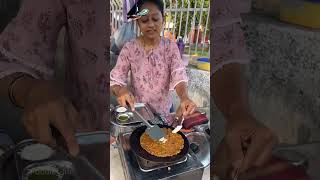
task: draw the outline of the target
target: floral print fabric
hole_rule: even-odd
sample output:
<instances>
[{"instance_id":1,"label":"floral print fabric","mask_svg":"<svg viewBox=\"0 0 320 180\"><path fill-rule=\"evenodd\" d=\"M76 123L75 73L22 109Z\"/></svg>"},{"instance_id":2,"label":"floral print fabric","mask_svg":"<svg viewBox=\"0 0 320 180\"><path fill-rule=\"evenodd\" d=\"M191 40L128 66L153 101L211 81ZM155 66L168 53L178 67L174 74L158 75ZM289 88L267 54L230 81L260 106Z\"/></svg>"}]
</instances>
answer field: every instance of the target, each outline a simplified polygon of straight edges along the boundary
<instances>
[{"instance_id":1,"label":"floral print fabric","mask_svg":"<svg viewBox=\"0 0 320 180\"><path fill-rule=\"evenodd\" d=\"M82 116L79 121L78 130L97 129L106 128L108 95L106 91L109 86L108 81L108 46L109 36L106 32L108 14L105 1L101 0L24 0L18 14L0 35L0 78L16 72L25 72L37 78L48 79L54 79L55 54L58 34L64 25L67 31L69 47L67 52L66 87L66 93ZM187 80L185 70L181 62L177 47L172 43L168 46L164 46L164 40L158 49L154 50L153 54L149 56L144 56L137 43L133 41L128 43L119 59L121 64L136 65L131 67L117 66L113 73L111 83L125 85L127 75L121 72L131 68L134 91L139 101L149 102L157 112L167 114L171 105L171 99L169 89L173 89L178 82ZM243 33L240 26L240 14L249 10L250 0L215 0L212 28L213 40L213 73L220 69L223 65L234 62L243 63L249 62L245 47ZM140 93L145 91L149 94ZM130 52L129 57L126 52ZM133 60L138 60L135 64Z\"/></svg>"},{"instance_id":2,"label":"floral print fabric","mask_svg":"<svg viewBox=\"0 0 320 180\"><path fill-rule=\"evenodd\" d=\"M125 44L120 54L116 65L110 74L110 86L117 85L124 86L128 86L128 76L130 70L132 90L137 102L148 103L151 107L152 110L161 115L167 116L172 105L172 101L171 92L179 82L188 82L185 66L183 65L179 50L176 44L167 39L162 38L159 46L148 53L146 53L140 42L136 39Z\"/></svg>"},{"instance_id":3,"label":"floral print fabric","mask_svg":"<svg viewBox=\"0 0 320 180\"><path fill-rule=\"evenodd\" d=\"M54 79L55 55L58 35L62 27L66 27L66 32L68 39L68 48L66 52L66 93L80 113L80 117L77 129L83 131L108 129L106 121L107 117L108 98L107 89L109 86L107 80L109 76L108 71L108 55L109 48L107 45L109 38L106 29L107 25L107 6L106 1L98 0L24 0L18 14L0 35L0 78L16 72L25 72L37 78L46 79Z\"/></svg>"},{"instance_id":4,"label":"floral print fabric","mask_svg":"<svg viewBox=\"0 0 320 180\"><path fill-rule=\"evenodd\" d=\"M215 0L213 8L213 17L212 30L211 34L213 35L213 53L213 61L211 75L217 71L227 64L234 63L240 63L244 64L249 63L249 59L245 44L245 40L243 32L241 28L241 13L249 12L250 8L251 0Z\"/></svg>"}]
</instances>

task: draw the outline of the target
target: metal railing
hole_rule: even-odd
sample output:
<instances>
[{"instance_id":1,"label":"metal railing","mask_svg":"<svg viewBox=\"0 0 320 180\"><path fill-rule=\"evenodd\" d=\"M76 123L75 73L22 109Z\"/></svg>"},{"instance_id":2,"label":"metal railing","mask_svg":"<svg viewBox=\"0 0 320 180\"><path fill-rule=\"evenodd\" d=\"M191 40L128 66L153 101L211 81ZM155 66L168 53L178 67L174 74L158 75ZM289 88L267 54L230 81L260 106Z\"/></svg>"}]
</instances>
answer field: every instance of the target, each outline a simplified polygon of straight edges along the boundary
<instances>
[{"instance_id":1,"label":"metal railing","mask_svg":"<svg viewBox=\"0 0 320 180\"><path fill-rule=\"evenodd\" d=\"M111 29L111 35L113 35L116 30L124 23L123 16L123 0L111 0L110 3L110 9L111 17L110 15Z\"/></svg>"},{"instance_id":2,"label":"metal railing","mask_svg":"<svg viewBox=\"0 0 320 180\"><path fill-rule=\"evenodd\" d=\"M173 40L177 40L178 38L182 38L186 46L185 49L184 54L192 55L209 57L210 49L210 44L209 35L210 37L209 24L210 0L164 0L165 12L165 23L164 30L162 34L167 37ZM124 13L123 8L123 1L127 0L111 0L110 5L111 3L111 16L112 35L124 22L123 17Z\"/></svg>"}]
</instances>

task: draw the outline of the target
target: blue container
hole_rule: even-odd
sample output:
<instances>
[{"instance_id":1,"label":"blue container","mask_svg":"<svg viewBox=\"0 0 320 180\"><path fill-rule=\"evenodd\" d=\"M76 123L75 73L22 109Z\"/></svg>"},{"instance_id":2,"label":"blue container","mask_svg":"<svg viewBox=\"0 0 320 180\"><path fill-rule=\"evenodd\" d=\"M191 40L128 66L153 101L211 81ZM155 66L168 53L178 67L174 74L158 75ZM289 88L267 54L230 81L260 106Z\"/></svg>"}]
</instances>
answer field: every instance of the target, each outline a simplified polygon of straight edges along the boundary
<instances>
[{"instance_id":1,"label":"blue container","mask_svg":"<svg viewBox=\"0 0 320 180\"><path fill-rule=\"evenodd\" d=\"M202 62L206 62L210 63L209 60L209 58L202 57L204 58L198 58L197 61Z\"/></svg>"}]
</instances>

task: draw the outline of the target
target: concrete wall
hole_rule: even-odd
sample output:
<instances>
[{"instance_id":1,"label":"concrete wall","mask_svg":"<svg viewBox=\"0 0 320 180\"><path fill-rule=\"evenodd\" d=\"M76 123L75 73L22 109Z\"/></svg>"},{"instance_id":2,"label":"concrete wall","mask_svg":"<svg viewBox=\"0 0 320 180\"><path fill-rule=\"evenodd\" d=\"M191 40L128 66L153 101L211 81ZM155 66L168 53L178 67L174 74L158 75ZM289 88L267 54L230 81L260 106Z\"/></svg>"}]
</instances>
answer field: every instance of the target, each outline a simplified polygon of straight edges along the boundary
<instances>
[{"instance_id":1,"label":"concrete wall","mask_svg":"<svg viewBox=\"0 0 320 180\"><path fill-rule=\"evenodd\" d=\"M244 17L244 29L246 33L247 46L251 57L248 74L250 90L250 98L251 108L258 119L275 131L278 135L282 143L299 144L320 140L320 84L320 31L312 30L282 23L275 20L254 15L248 15ZM222 138L224 133L225 120L217 108L212 100L211 116L214 141L216 146Z\"/></svg>"},{"instance_id":2,"label":"concrete wall","mask_svg":"<svg viewBox=\"0 0 320 180\"><path fill-rule=\"evenodd\" d=\"M188 67L187 69L187 73L189 78L188 87L188 92L190 97L198 106L199 107L205 107L209 108L210 106L210 72L197 69L192 67ZM179 104L180 101L176 93L173 93L174 105L175 108L177 108Z\"/></svg>"},{"instance_id":3,"label":"concrete wall","mask_svg":"<svg viewBox=\"0 0 320 180\"><path fill-rule=\"evenodd\" d=\"M282 142L295 143L303 143L311 141L320 140L320 88L319 84L320 80L320 31L312 30L286 24L270 19L251 15L245 17L245 25L247 43L251 56L250 73L249 77L250 81L250 95L252 108L258 118L278 133Z\"/></svg>"}]
</instances>

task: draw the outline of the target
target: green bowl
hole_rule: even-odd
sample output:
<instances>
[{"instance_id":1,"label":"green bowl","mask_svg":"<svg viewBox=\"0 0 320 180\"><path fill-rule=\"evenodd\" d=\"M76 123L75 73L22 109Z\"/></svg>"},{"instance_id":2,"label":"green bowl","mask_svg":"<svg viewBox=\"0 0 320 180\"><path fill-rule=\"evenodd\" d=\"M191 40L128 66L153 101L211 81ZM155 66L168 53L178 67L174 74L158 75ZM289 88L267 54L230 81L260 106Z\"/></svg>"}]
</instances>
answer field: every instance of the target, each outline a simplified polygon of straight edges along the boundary
<instances>
[{"instance_id":1,"label":"green bowl","mask_svg":"<svg viewBox=\"0 0 320 180\"><path fill-rule=\"evenodd\" d=\"M124 113L123 114L119 114L117 117L118 120L122 122L128 121L130 117L128 114Z\"/></svg>"}]
</instances>

